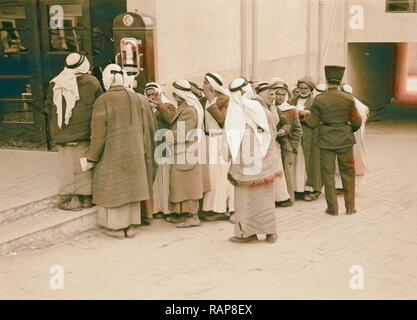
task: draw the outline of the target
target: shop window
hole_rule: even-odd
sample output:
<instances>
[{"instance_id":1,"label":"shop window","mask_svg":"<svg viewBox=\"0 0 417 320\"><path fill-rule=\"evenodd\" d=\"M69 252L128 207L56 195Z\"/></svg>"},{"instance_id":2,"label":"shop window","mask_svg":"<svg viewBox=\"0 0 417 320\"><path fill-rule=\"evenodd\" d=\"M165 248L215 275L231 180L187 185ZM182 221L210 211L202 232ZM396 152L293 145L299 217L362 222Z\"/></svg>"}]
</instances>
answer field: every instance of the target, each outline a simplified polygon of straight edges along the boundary
<instances>
[{"instance_id":1,"label":"shop window","mask_svg":"<svg viewBox=\"0 0 417 320\"><path fill-rule=\"evenodd\" d=\"M61 28L53 29L49 28L50 46L50 50L53 51L79 51L77 52L83 51L82 43L83 43L82 38L81 31L84 27L82 23L82 4L72 4L70 5L62 5L63 11L63 25ZM48 12L50 12L50 19L53 19L56 13L50 11L48 6Z\"/></svg>"},{"instance_id":2,"label":"shop window","mask_svg":"<svg viewBox=\"0 0 417 320\"><path fill-rule=\"evenodd\" d=\"M416 7L416 0L410 0L406 1L402 0L387 0L386 3L386 11L389 12L407 12L411 13L416 12L417 8Z\"/></svg>"},{"instance_id":3,"label":"shop window","mask_svg":"<svg viewBox=\"0 0 417 320\"><path fill-rule=\"evenodd\" d=\"M23 53L28 51L28 48L22 36L22 29L24 29L24 25L26 17L25 7L21 6L17 6L15 7L0 7L0 52L4 55L10 55Z\"/></svg>"}]
</instances>

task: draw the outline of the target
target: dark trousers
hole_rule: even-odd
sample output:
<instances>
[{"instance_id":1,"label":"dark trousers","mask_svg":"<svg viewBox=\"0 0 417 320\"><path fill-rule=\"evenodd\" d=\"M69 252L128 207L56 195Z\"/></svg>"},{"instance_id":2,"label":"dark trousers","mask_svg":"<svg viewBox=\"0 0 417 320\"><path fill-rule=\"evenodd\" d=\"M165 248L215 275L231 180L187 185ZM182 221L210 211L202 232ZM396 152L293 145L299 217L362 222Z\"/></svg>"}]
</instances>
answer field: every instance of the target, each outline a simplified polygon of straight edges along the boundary
<instances>
[{"instance_id":1,"label":"dark trousers","mask_svg":"<svg viewBox=\"0 0 417 320\"><path fill-rule=\"evenodd\" d=\"M325 194L328 210L335 212L339 211L338 210L337 194L335 184L335 163L337 158L342 182L346 210L349 211L355 209L355 169L354 164L353 147L333 150L327 149L320 149L321 169L322 180L325 188Z\"/></svg>"}]
</instances>

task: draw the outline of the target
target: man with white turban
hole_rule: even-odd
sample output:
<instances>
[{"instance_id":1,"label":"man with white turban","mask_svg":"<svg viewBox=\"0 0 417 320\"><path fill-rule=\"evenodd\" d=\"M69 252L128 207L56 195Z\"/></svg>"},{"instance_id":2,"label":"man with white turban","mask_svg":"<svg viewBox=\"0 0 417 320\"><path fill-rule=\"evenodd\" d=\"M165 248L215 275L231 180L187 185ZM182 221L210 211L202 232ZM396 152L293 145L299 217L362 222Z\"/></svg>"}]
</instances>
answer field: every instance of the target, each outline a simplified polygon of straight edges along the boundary
<instances>
[{"instance_id":1,"label":"man with white turban","mask_svg":"<svg viewBox=\"0 0 417 320\"><path fill-rule=\"evenodd\" d=\"M88 74L90 69L90 64L86 56L79 53L70 53L65 60L65 67L59 74L50 81L46 102L46 110L49 116L49 123L52 142L57 145L59 162L58 176L59 186L58 194L61 198L60 209L76 211L93 206L91 195L91 171L82 172L79 159L85 155L90 142L90 126L93 103L102 92L99 81L93 76Z\"/></svg>"},{"instance_id":2,"label":"man with white turban","mask_svg":"<svg viewBox=\"0 0 417 320\"><path fill-rule=\"evenodd\" d=\"M228 178L235 187L235 219L234 230L235 236L228 239L233 242L241 243L258 242L257 234L265 234L267 242L274 243L277 239L275 216L275 204L274 181L282 176L283 172L278 168L278 154L275 143L276 131L272 115L257 101L246 98L244 94L250 91L248 81L243 78L237 78L229 84L230 95L229 104L225 122L225 131L232 160Z\"/></svg>"},{"instance_id":3,"label":"man with white turban","mask_svg":"<svg viewBox=\"0 0 417 320\"><path fill-rule=\"evenodd\" d=\"M369 170L366 154L364 138L365 138L365 126L368 116L369 112L369 108L360 101L360 100L353 96L353 88L348 84L344 84L341 86L341 90L349 94L351 94L355 102L356 107L362 119L362 124L359 130L354 133L356 143L353 147L353 151L355 168L355 174L356 176L355 181L357 185L365 184L365 175ZM339 192L343 191L342 180L340 174L339 167L336 161L336 176L335 174L336 187Z\"/></svg>"},{"instance_id":4,"label":"man with white turban","mask_svg":"<svg viewBox=\"0 0 417 320\"><path fill-rule=\"evenodd\" d=\"M203 91L206 99L205 112L205 132L207 136L207 162L210 176L211 190L204 195L202 210L204 213L201 214L202 219L210 221L219 220L226 220L226 211L233 212L234 210L233 187L227 178L230 162L228 158L227 146L223 130L227 112L227 108L229 103L228 90L223 87L224 82L222 78L218 73L210 72L205 75L203 86Z\"/></svg>"},{"instance_id":5,"label":"man with white turban","mask_svg":"<svg viewBox=\"0 0 417 320\"><path fill-rule=\"evenodd\" d=\"M158 109L165 108L171 111L170 112L175 113L176 107L165 94L159 84L154 82L150 82L145 85L144 94L148 99L153 112L154 112L157 123L157 140L160 141L159 145L161 145L162 138L165 131L171 127L170 121L164 118L164 116ZM152 211L155 217L160 218L164 218L166 215L173 214L169 208L169 191L170 165L169 163L159 163L155 178L153 185L153 196ZM165 152L162 156L168 156Z\"/></svg>"},{"instance_id":6,"label":"man with white turban","mask_svg":"<svg viewBox=\"0 0 417 320\"><path fill-rule=\"evenodd\" d=\"M91 143L86 155L87 161L94 164L93 185L93 200L98 206L98 223L108 236L116 238L134 237L138 232L138 227L145 222L142 218L141 201L145 204L152 198L152 186L156 169L154 158L154 137L156 125L153 113L146 98L128 88L126 73L117 64L110 64L103 70L103 81L106 92L98 98L94 104L91 125Z\"/></svg>"},{"instance_id":7,"label":"man with white turban","mask_svg":"<svg viewBox=\"0 0 417 320\"><path fill-rule=\"evenodd\" d=\"M175 112L160 104L157 109L161 112L165 119L171 123L171 127L169 131L166 135L167 141L171 142L174 146L174 154L170 172L169 205L170 211L176 214L168 217L167 221L176 223L178 228L198 227L201 223L198 216L199 208L199 200L202 199L205 192L210 191L210 180L201 167L205 157L204 132L204 110L196 96L192 93L190 83L184 79L174 81L173 85L174 89L173 96L179 106Z\"/></svg>"}]
</instances>

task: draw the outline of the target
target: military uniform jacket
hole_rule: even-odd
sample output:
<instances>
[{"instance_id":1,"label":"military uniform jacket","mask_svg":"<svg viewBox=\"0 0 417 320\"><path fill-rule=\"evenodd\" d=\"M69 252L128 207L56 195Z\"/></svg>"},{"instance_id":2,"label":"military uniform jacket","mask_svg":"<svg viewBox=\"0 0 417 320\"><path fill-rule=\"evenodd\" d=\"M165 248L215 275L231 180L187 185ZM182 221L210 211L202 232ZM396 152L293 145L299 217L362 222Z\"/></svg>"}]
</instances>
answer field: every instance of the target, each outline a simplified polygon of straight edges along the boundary
<instances>
[{"instance_id":1,"label":"military uniform jacket","mask_svg":"<svg viewBox=\"0 0 417 320\"><path fill-rule=\"evenodd\" d=\"M311 108L311 113L304 118L304 123L313 128L319 127L317 143L320 148L325 149L341 149L351 147L356 143L355 138L353 133L359 129L361 125L361 117L355 105L355 101L350 94L340 91L336 88L330 88L327 92L321 94L316 97Z\"/></svg>"}]
</instances>

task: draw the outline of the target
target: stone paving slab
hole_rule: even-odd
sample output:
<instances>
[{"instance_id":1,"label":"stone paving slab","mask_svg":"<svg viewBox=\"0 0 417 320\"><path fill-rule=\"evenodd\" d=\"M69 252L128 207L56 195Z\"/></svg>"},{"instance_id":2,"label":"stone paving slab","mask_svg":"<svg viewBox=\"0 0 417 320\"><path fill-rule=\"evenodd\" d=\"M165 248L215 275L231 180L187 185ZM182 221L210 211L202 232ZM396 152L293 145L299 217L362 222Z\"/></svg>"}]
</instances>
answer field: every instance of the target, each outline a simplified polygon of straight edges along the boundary
<instances>
[{"instance_id":1,"label":"stone paving slab","mask_svg":"<svg viewBox=\"0 0 417 320\"><path fill-rule=\"evenodd\" d=\"M56 195L58 190L57 173L57 163L58 157L56 152L18 150L0 149L0 212L9 209L17 207L47 198Z\"/></svg>"}]
</instances>

